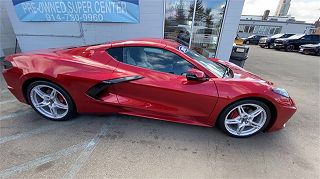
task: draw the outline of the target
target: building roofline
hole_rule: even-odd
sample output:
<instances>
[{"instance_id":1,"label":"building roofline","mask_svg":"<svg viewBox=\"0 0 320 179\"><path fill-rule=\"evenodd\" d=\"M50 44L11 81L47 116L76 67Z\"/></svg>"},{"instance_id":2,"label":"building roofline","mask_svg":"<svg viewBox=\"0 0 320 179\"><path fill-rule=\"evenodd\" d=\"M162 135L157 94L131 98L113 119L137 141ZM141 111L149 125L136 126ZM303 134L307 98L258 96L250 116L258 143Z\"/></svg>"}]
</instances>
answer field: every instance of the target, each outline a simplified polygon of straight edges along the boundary
<instances>
[{"instance_id":1,"label":"building roofline","mask_svg":"<svg viewBox=\"0 0 320 179\"><path fill-rule=\"evenodd\" d=\"M254 20L244 19L240 19L240 23L241 21L256 22L270 22L275 23L290 24L299 24L310 25L314 25L313 23L309 23L296 21L290 22L292 21L280 21L264 20Z\"/></svg>"}]
</instances>

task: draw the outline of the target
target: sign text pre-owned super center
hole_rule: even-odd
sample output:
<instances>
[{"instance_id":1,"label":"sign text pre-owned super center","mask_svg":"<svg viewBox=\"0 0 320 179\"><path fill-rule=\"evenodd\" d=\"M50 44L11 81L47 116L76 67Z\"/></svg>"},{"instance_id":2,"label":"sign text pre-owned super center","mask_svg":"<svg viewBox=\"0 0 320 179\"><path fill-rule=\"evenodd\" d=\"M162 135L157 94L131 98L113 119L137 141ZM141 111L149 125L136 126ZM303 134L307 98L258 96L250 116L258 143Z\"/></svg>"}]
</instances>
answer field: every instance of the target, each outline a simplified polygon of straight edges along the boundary
<instances>
[{"instance_id":1,"label":"sign text pre-owned super center","mask_svg":"<svg viewBox=\"0 0 320 179\"><path fill-rule=\"evenodd\" d=\"M139 22L139 0L72 0L55 0L51 1L41 0L13 0L14 5L18 16L21 21L69 21L92 22L128 22L135 23Z\"/></svg>"}]
</instances>

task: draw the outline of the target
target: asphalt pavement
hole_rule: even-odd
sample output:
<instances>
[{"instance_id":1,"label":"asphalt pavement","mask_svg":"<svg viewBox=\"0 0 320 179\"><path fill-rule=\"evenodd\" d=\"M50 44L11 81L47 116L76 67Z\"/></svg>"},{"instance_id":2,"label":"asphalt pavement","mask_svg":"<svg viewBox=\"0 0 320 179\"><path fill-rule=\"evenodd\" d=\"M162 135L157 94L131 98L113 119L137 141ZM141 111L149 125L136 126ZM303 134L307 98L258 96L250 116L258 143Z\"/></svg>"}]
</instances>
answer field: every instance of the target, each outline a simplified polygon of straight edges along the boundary
<instances>
[{"instance_id":1,"label":"asphalt pavement","mask_svg":"<svg viewBox=\"0 0 320 179\"><path fill-rule=\"evenodd\" d=\"M239 139L228 137L216 128L208 128L122 115L89 115L81 115L70 121L56 122L45 120L28 106L17 101L6 88L1 74L0 81L0 161L0 178L135 178L320 178L320 142L319 138L320 86L320 57L310 56L267 49L262 49L257 46L250 46L249 57L244 68L274 82L276 86L286 88L297 104L298 111L287 124L286 128L280 131L271 133L263 133L248 139Z\"/></svg>"}]
</instances>

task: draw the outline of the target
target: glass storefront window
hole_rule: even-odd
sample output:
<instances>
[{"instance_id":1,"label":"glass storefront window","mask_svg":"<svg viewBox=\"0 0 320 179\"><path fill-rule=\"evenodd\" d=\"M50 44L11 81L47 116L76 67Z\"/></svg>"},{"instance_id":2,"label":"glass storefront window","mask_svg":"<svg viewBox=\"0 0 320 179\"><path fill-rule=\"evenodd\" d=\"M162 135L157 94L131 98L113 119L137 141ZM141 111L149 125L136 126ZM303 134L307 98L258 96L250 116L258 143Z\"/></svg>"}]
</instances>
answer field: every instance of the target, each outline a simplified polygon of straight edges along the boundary
<instances>
[{"instance_id":1,"label":"glass storefront window","mask_svg":"<svg viewBox=\"0 0 320 179\"><path fill-rule=\"evenodd\" d=\"M166 0L166 15L164 33L165 38L173 39L195 50L205 56L210 57L215 56L216 49L225 10L226 0L195 0L197 1L189 0Z\"/></svg>"},{"instance_id":2,"label":"glass storefront window","mask_svg":"<svg viewBox=\"0 0 320 179\"><path fill-rule=\"evenodd\" d=\"M279 34L281 32L281 28L283 27L275 26L258 25L239 25L239 27L238 32L254 34L266 35L270 35Z\"/></svg>"}]
</instances>

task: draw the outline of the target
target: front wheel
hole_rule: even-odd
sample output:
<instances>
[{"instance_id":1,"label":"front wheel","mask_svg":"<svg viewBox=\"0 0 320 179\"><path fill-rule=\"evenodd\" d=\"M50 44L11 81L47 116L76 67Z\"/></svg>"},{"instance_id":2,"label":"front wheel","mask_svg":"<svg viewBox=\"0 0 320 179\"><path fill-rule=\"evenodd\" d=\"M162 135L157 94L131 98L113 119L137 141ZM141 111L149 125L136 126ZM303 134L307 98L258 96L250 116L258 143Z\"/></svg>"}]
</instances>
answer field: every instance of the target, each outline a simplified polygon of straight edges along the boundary
<instances>
[{"instance_id":1,"label":"front wheel","mask_svg":"<svg viewBox=\"0 0 320 179\"><path fill-rule=\"evenodd\" d=\"M271 118L271 114L270 110L266 104L260 101L256 100L244 100L235 103L229 106L223 111L218 120L218 126L228 135L233 137L242 138L249 137L257 134L265 129L269 123Z\"/></svg>"},{"instance_id":2,"label":"front wheel","mask_svg":"<svg viewBox=\"0 0 320 179\"><path fill-rule=\"evenodd\" d=\"M37 112L44 117L50 120L57 121L67 120L71 118L74 114L76 110L73 101L70 96L65 90L58 86L50 82L44 81L37 81L30 84L27 89L27 94L28 100L30 104L34 109Z\"/></svg>"},{"instance_id":3,"label":"front wheel","mask_svg":"<svg viewBox=\"0 0 320 179\"><path fill-rule=\"evenodd\" d=\"M270 43L272 44L268 45L268 48L272 48L270 49L274 48L274 43Z\"/></svg>"},{"instance_id":4,"label":"front wheel","mask_svg":"<svg viewBox=\"0 0 320 179\"><path fill-rule=\"evenodd\" d=\"M292 52L294 49L294 45L289 45L284 49L288 52Z\"/></svg>"}]
</instances>

